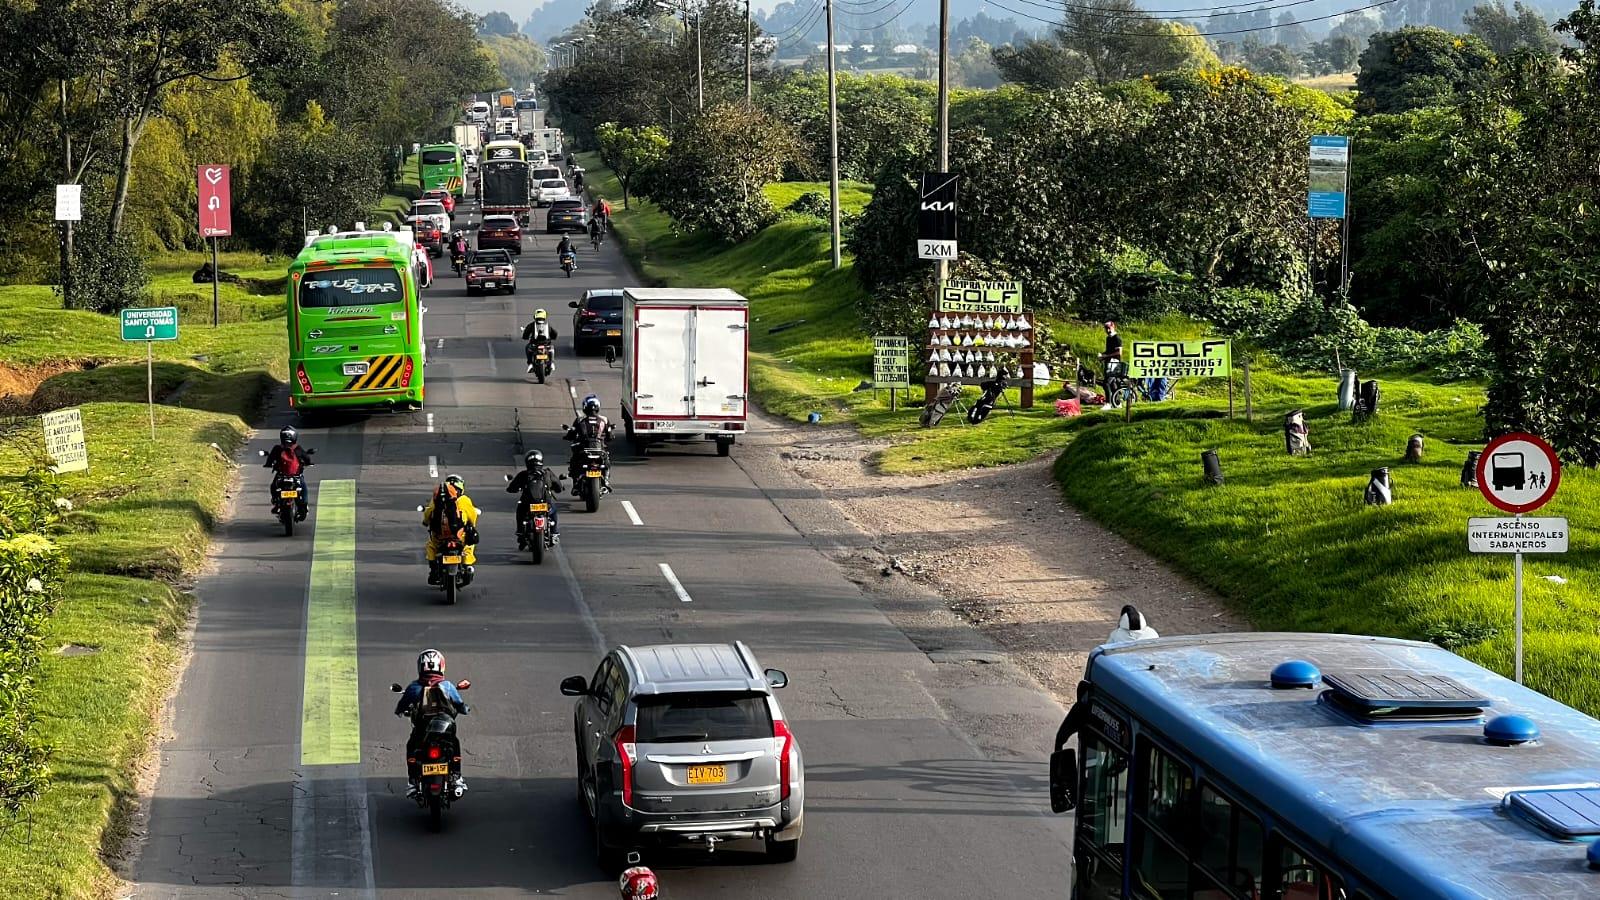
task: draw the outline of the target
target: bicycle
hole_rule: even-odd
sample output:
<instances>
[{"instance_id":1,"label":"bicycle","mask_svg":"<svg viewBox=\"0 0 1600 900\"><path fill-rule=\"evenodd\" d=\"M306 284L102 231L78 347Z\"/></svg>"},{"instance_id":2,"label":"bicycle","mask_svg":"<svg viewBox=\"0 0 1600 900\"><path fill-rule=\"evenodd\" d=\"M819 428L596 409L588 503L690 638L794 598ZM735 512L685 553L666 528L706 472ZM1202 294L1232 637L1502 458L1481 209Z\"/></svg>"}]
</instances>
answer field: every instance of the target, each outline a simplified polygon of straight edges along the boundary
<instances>
[{"instance_id":1,"label":"bicycle","mask_svg":"<svg viewBox=\"0 0 1600 900\"><path fill-rule=\"evenodd\" d=\"M592 247L597 253L604 239L604 232L603 228L597 228L590 231L590 238Z\"/></svg>"},{"instance_id":2,"label":"bicycle","mask_svg":"<svg viewBox=\"0 0 1600 900\"><path fill-rule=\"evenodd\" d=\"M1123 409L1130 418L1133 405L1141 398L1147 402L1151 399L1143 381L1127 377L1125 368L1119 361L1108 361L1105 374L1102 379L1107 403L1114 409ZM1117 363L1114 367L1111 362Z\"/></svg>"}]
</instances>

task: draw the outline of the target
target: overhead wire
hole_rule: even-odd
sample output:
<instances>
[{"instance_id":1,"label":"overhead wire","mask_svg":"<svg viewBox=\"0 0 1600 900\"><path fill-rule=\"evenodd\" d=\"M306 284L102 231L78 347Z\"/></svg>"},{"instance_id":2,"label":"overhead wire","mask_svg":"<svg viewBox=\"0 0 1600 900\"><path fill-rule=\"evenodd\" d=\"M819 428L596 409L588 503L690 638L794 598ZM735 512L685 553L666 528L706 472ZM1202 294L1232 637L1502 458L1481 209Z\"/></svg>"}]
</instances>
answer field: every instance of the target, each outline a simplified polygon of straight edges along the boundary
<instances>
[{"instance_id":1,"label":"overhead wire","mask_svg":"<svg viewBox=\"0 0 1600 900\"><path fill-rule=\"evenodd\" d=\"M808 41L810 32L821 19L825 11L824 4L819 4L803 27L795 31L789 38L777 40L780 46L789 45Z\"/></svg>"},{"instance_id":2,"label":"overhead wire","mask_svg":"<svg viewBox=\"0 0 1600 900\"><path fill-rule=\"evenodd\" d=\"M1154 18L1169 21L1219 18L1248 15L1260 12L1269 12L1319 2L1322 0L1288 0L1282 3L1259 5L1248 9L1219 6L1159 10L1123 9L1090 6L1068 2L1047 3L1036 0L1012 0L1034 7L1053 11L1062 9L1105 20ZM1198 13L1208 11L1203 14L1169 15L1176 13L1187 13L1191 11Z\"/></svg>"},{"instance_id":3,"label":"overhead wire","mask_svg":"<svg viewBox=\"0 0 1600 900\"><path fill-rule=\"evenodd\" d=\"M1197 32L1198 36L1207 37L1260 32L1331 19L1389 5L1399 0L1379 0L1373 3L1322 16L1306 18L1295 22L1217 31ZM1010 7L999 0L985 0L994 6L1027 19L1056 27L1068 32L1083 31L1078 26L1056 20L1041 18ZM1129 32L1094 29L1091 33L1098 35L1133 37L1160 38L1169 35L1144 32ZM1161 22L1173 22L1182 20L1156 19Z\"/></svg>"},{"instance_id":4,"label":"overhead wire","mask_svg":"<svg viewBox=\"0 0 1600 900\"><path fill-rule=\"evenodd\" d=\"M783 40L799 31L809 30L809 24L802 28L808 18L813 22L816 14L822 11L822 0L814 0L815 5L808 11L800 14L797 24L793 24L779 31L767 30L769 36Z\"/></svg>"}]
</instances>

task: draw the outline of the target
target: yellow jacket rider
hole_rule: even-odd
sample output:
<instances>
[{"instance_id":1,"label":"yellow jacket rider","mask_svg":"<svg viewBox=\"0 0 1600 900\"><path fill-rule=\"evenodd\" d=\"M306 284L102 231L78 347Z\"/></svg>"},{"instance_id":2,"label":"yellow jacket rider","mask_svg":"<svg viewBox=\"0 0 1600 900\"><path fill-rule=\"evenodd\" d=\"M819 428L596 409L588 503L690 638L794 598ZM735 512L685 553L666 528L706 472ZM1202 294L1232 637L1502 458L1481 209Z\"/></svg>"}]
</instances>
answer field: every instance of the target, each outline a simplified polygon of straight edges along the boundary
<instances>
[{"instance_id":1,"label":"yellow jacket rider","mask_svg":"<svg viewBox=\"0 0 1600 900\"><path fill-rule=\"evenodd\" d=\"M477 533L478 511L466 492L463 480L455 474L450 474L436 491L423 512L423 526L429 529L429 538L426 547L426 556L430 567L429 584L439 584L439 572L436 561L443 544L453 535L463 543L463 561L469 568L475 565L475 547L478 537Z\"/></svg>"}]
</instances>

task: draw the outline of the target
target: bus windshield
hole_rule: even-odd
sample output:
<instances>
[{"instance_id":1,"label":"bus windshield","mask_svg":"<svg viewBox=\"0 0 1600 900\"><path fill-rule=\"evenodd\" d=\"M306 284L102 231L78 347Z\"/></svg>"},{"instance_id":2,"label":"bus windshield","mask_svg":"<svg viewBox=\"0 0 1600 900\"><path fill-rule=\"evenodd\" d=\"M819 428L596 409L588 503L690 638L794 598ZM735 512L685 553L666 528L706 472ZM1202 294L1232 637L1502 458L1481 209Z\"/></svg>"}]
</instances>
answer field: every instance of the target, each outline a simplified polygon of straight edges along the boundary
<instances>
[{"instance_id":1,"label":"bus windshield","mask_svg":"<svg viewBox=\"0 0 1600 900\"><path fill-rule=\"evenodd\" d=\"M388 267L362 267L325 272L308 275L301 283L299 301L301 308L327 308L404 302L405 294L400 274L396 269Z\"/></svg>"},{"instance_id":2,"label":"bus windshield","mask_svg":"<svg viewBox=\"0 0 1600 900\"><path fill-rule=\"evenodd\" d=\"M457 152L453 150L423 150L421 156L423 165L449 165L457 162Z\"/></svg>"}]
</instances>

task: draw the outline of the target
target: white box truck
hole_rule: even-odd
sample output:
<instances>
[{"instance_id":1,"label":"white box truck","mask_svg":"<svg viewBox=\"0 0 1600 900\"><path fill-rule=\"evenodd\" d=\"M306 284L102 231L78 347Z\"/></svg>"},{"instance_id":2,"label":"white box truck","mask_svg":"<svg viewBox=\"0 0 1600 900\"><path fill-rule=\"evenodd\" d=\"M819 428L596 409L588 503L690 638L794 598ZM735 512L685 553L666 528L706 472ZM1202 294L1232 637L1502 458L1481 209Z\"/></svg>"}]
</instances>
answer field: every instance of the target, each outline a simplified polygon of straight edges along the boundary
<instances>
[{"instance_id":1,"label":"white box truck","mask_svg":"<svg viewBox=\"0 0 1600 900\"><path fill-rule=\"evenodd\" d=\"M714 442L719 456L728 456L737 436L746 433L747 421L749 307L747 299L729 289L628 288L624 293L622 358L623 380L622 414L625 431L637 453L643 454L651 444L670 442Z\"/></svg>"}]
</instances>

